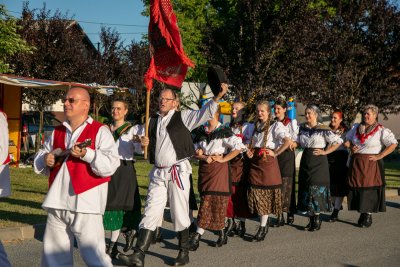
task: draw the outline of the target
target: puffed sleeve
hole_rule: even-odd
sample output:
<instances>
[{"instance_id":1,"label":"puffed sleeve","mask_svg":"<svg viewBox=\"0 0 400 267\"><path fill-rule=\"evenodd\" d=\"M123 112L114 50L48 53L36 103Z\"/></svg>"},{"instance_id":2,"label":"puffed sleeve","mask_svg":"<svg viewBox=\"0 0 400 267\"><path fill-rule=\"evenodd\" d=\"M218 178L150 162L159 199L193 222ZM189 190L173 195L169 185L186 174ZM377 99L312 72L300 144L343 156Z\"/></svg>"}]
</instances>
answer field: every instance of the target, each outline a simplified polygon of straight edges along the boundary
<instances>
[{"instance_id":1,"label":"puffed sleeve","mask_svg":"<svg viewBox=\"0 0 400 267\"><path fill-rule=\"evenodd\" d=\"M291 136L291 140L296 141L297 141L298 136L299 132L299 127L296 119L295 119L290 122L290 131L289 129Z\"/></svg>"},{"instance_id":2,"label":"puffed sleeve","mask_svg":"<svg viewBox=\"0 0 400 267\"><path fill-rule=\"evenodd\" d=\"M395 137L395 136L391 130L387 128L384 128L382 129L381 142L387 147L393 144L398 144L398 142Z\"/></svg>"},{"instance_id":3,"label":"puffed sleeve","mask_svg":"<svg viewBox=\"0 0 400 267\"><path fill-rule=\"evenodd\" d=\"M140 137L141 137L145 135L144 127L142 125L138 124L131 127L130 132L132 135L132 136L136 135ZM139 154L143 154L144 153L140 142L138 142L134 141L133 147L134 145L134 151Z\"/></svg>"},{"instance_id":4,"label":"puffed sleeve","mask_svg":"<svg viewBox=\"0 0 400 267\"><path fill-rule=\"evenodd\" d=\"M239 150L241 151L246 149L246 147L243 143L241 138L235 135L232 136L228 138L224 138L223 141L224 146L225 146L232 150Z\"/></svg>"},{"instance_id":5,"label":"puffed sleeve","mask_svg":"<svg viewBox=\"0 0 400 267\"><path fill-rule=\"evenodd\" d=\"M245 129L243 133L244 137L243 143L245 144L249 144L251 143L252 135L253 137L254 128L254 124L250 123L245 123Z\"/></svg>"},{"instance_id":6,"label":"puffed sleeve","mask_svg":"<svg viewBox=\"0 0 400 267\"><path fill-rule=\"evenodd\" d=\"M359 124L357 123L355 124L353 124L352 128L348 131L345 137L345 141L352 141L353 138L355 134L355 132L357 129Z\"/></svg>"},{"instance_id":7,"label":"puffed sleeve","mask_svg":"<svg viewBox=\"0 0 400 267\"><path fill-rule=\"evenodd\" d=\"M284 126L285 125L281 122L274 122L276 123L275 134L275 138L281 143L282 143L284 138L291 138L290 131L289 133L289 128Z\"/></svg>"},{"instance_id":8,"label":"puffed sleeve","mask_svg":"<svg viewBox=\"0 0 400 267\"><path fill-rule=\"evenodd\" d=\"M333 132L329 130L326 130L324 133L325 141L330 145L341 144L343 143L343 139L339 136L337 135Z\"/></svg>"},{"instance_id":9,"label":"puffed sleeve","mask_svg":"<svg viewBox=\"0 0 400 267\"><path fill-rule=\"evenodd\" d=\"M48 168L44 160L44 156L48 153L53 150L53 146L54 130L51 135L46 140L42 149L39 150L35 155L33 164L34 170L35 173L44 175L48 176L50 173L50 168Z\"/></svg>"}]
</instances>

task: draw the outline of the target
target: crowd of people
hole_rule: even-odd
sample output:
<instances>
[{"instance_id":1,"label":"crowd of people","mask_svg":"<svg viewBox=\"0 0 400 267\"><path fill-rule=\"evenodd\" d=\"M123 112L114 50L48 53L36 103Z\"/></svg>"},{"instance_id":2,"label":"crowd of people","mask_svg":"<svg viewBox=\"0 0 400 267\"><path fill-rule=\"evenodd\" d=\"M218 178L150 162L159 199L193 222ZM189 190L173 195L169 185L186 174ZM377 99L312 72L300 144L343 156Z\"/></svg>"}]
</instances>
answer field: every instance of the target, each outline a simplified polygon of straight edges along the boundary
<instances>
[{"instance_id":1,"label":"crowd of people","mask_svg":"<svg viewBox=\"0 0 400 267\"><path fill-rule=\"evenodd\" d=\"M318 231L321 227L320 213L329 212L331 222L337 221L342 207L343 198L347 196L348 209L360 212L358 226L367 228L372 225L372 213L385 212L385 179L383 158L395 150L397 142L393 133L378 122L378 108L373 105L364 106L362 122L349 127L344 124L344 113L336 109L331 115L331 122L329 126L322 123L320 109L314 105L308 105L305 110L306 123L299 124L287 116L288 105L284 99L277 99L272 107L268 101L259 101L256 105L256 118L254 123L247 121L246 102L233 102L230 124L224 126L220 121L219 100L227 93L228 85L222 82L220 92L199 110L180 110L178 96L173 90L167 89L160 92L158 114L150 119L148 138L144 133L144 126L127 123L128 103L122 99L114 99L112 103L112 123L106 126L89 117L90 98L87 90L77 87L70 89L63 100L66 121L55 130L35 157L34 164L35 171L49 176L49 189L42 206L48 212L43 244L42 266L73 266L72 252L75 241L87 266L112 266L112 258L117 258L128 266L144 266L146 252L152 243L159 241L165 206L169 205L174 230L178 235L179 251L174 266L186 265L189 261L189 252L198 250L201 238L206 230L218 232L215 247L226 245L229 237L236 235L243 238L246 233L246 218L260 220L257 233L251 233L252 241L259 242L264 240L271 226L277 227L294 223L296 212L309 217L309 224L303 227L309 231ZM149 185L143 215L134 162L134 153L140 153L148 146L150 164L154 164L149 176ZM2 141L1 154L0 196L10 194L6 153ZM191 158L199 160L198 190L200 197L198 216L194 221L193 209L197 209L193 188ZM295 148L303 149L298 176L298 192L296 200ZM126 241L121 253L116 244L121 233ZM8 260L0 245L0 263ZM109 242L105 243L105 231L111 231ZM277 218L273 224L271 216ZM0 120L5 114L0 112Z\"/></svg>"}]
</instances>

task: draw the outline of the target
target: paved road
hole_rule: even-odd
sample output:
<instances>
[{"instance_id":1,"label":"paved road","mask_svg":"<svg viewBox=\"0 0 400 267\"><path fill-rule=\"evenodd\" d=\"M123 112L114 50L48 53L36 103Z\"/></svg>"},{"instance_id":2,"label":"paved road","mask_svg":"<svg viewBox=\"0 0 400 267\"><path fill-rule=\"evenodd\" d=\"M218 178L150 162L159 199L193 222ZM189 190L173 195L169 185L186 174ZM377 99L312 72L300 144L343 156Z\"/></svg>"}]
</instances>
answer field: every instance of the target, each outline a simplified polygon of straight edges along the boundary
<instances>
[{"instance_id":1,"label":"paved road","mask_svg":"<svg viewBox=\"0 0 400 267\"><path fill-rule=\"evenodd\" d=\"M307 217L295 216L295 225L270 229L265 241L258 243L250 242L236 237L228 239L228 244L219 249L211 246L218 237L207 231L198 251L190 253L190 266L324 266L399 266L400 260L400 197L396 197L387 201L387 212L373 215L373 224L371 228L365 229L358 228L355 224L358 218L358 214L354 212L344 211L339 212L341 221L335 223L323 222L321 231L315 232L308 232L303 230L303 226L307 224ZM40 266L40 254L42 246L41 240L28 240L28 241L5 243L5 248L13 267ZM161 244L152 245L146 257L146 266L161 266L170 265L177 254L177 241L169 223L165 221L163 230L164 240ZM257 231L257 222L251 221L248 225L248 238ZM75 266L85 266L76 249L75 254ZM121 266L118 261L114 261L115 266ZM325 220L329 217L324 215Z\"/></svg>"}]
</instances>

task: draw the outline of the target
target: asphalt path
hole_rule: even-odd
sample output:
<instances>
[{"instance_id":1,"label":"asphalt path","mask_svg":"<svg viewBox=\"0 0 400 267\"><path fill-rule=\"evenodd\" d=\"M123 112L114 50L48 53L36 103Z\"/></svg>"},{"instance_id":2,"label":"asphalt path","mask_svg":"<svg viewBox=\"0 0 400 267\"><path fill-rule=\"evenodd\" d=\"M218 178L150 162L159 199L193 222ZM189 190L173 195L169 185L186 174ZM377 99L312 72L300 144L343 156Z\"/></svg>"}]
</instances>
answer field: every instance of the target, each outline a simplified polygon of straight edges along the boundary
<instances>
[{"instance_id":1,"label":"asphalt path","mask_svg":"<svg viewBox=\"0 0 400 267\"><path fill-rule=\"evenodd\" d=\"M373 225L367 229L357 228L358 213L342 210L339 215L340 219L336 224L327 222L329 215L324 215L321 230L316 232L305 231L304 227L309 220L305 217L296 215L294 225L270 229L265 240L261 242L251 242L251 237L256 231L259 224L255 221L247 221L247 233L244 239L237 237L229 238L228 244L220 248L212 247L218 236L210 232L205 233L199 248L196 252L190 252L190 262L187 266L400 266L400 197L393 197L387 201L387 212L373 215ZM4 245L11 263L15 267L27 267L40 266L40 261L42 246L42 240L32 239L34 240L7 242ZM163 222L163 241L151 246L145 260L145 266L160 266L171 265L178 252L176 234L172 231L171 223ZM85 266L76 248L74 252L75 266ZM113 260L114 266L122 266L117 260ZM121 252L123 243L121 238L119 248Z\"/></svg>"}]
</instances>

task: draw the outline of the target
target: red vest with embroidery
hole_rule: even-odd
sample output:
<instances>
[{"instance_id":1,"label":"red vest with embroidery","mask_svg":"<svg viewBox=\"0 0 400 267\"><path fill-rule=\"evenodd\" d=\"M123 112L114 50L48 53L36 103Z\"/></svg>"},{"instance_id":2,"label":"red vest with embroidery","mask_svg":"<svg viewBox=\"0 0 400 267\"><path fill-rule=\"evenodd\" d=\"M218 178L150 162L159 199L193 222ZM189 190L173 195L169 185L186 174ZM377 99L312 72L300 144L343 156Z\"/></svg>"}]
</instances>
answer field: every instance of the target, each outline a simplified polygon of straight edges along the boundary
<instances>
[{"instance_id":1,"label":"red vest with embroidery","mask_svg":"<svg viewBox=\"0 0 400 267\"><path fill-rule=\"evenodd\" d=\"M101 177L95 174L91 169L90 164L78 158L71 156L69 156L66 161L67 167L75 194L79 194L97 186L110 181L111 177ZM83 142L87 139L92 139L92 144L88 147L95 150L96 136L100 127L103 125L99 122L93 121L92 124L88 123L78 138L76 142ZM65 151L65 145L66 127L63 125L59 125L61 126L56 127L54 131L53 149L60 148ZM52 184L60 169L63 163L62 164L53 168L50 174L49 179L49 189Z\"/></svg>"},{"instance_id":2,"label":"red vest with embroidery","mask_svg":"<svg viewBox=\"0 0 400 267\"><path fill-rule=\"evenodd\" d=\"M10 163L11 159L10 161L10 156L11 155L7 154L7 158L5 160L2 164L2 165L6 165L6 164ZM0 112L3 113L7 121L7 116L5 112L4 111L0 109ZM7 150L8 152L8 149Z\"/></svg>"}]
</instances>

